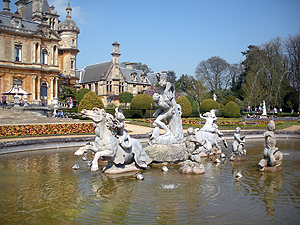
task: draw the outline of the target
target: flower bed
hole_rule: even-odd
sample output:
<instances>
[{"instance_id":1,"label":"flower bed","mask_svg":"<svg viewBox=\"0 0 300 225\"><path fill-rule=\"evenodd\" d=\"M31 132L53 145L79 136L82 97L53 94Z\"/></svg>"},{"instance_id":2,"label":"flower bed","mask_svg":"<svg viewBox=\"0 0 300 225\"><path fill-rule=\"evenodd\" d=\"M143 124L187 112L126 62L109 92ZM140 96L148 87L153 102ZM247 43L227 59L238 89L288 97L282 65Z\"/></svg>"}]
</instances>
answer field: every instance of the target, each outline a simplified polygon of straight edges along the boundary
<instances>
[{"instance_id":1,"label":"flower bed","mask_svg":"<svg viewBox=\"0 0 300 225\"><path fill-rule=\"evenodd\" d=\"M16 125L4 126L0 126L0 137L5 137L26 136L49 135L71 134L85 134L94 133L94 129L93 123L75 123L73 124L56 124L34 125Z\"/></svg>"},{"instance_id":2,"label":"flower bed","mask_svg":"<svg viewBox=\"0 0 300 225\"><path fill-rule=\"evenodd\" d=\"M248 121L236 119L237 120L233 119L232 120L228 119L221 119L216 121L219 128L220 129L230 129L228 128L235 129L236 127L240 127L243 129L267 129L267 126L269 122L268 120L252 120ZM198 126L198 128L202 127L205 124L206 120L196 119L182 118L182 126L186 128L191 126L197 128ZM142 123L148 124L150 121L149 119L136 119L133 121L139 124L144 124ZM280 121L275 121L276 127L284 124L284 122ZM152 122L155 120L153 119L151 121Z\"/></svg>"}]
</instances>

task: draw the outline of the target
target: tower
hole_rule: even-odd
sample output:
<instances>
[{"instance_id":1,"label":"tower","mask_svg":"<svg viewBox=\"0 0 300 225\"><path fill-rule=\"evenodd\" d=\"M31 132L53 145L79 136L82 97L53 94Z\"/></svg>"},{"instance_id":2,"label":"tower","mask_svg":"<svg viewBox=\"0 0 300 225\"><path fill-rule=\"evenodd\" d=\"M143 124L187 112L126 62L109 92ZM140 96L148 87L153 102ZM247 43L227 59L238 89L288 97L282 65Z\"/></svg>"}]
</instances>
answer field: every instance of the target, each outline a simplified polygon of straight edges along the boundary
<instances>
[{"instance_id":1,"label":"tower","mask_svg":"<svg viewBox=\"0 0 300 225\"><path fill-rule=\"evenodd\" d=\"M75 77L76 73L76 56L79 52L78 47L78 34L80 33L79 29L76 24L71 18L71 14L72 10L69 3L66 9L66 19L60 23L59 27L58 28L58 32L61 38L59 51L61 74L73 77Z\"/></svg>"},{"instance_id":2,"label":"tower","mask_svg":"<svg viewBox=\"0 0 300 225\"><path fill-rule=\"evenodd\" d=\"M113 52L111 53L112 57L113 65L113 79L120 79L119 68L119 58L121 54L119 52L119 48L120 44L119 43L115 41L112 45L113 47Z\"/></svg>"}]
</instances>

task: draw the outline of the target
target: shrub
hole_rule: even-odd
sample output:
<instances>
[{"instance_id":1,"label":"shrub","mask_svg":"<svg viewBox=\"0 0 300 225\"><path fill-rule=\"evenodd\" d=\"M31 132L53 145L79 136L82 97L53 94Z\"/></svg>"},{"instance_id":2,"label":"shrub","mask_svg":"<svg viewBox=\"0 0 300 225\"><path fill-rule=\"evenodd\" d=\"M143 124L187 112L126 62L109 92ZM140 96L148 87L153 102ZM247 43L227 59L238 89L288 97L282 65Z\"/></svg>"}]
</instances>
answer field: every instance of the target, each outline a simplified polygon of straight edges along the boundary
<instances>
[{"instance_id":1,"label":"shrub","mask_svg":"<svg viewBox=\"0 0 300 225\"><path fill-rule=\"evenodd\" d=\"M82 99L86 93L90 92L90 90L85 88L81 88L83 89L79 89L76 93L76 102L79 104Z\"/></svg>"},{"instance_id":2,"label":"shrub","mask_svg":"<svg viewBox=\"0 0 300 225\"><path fill-rule=\"evenodd\" d=\"M125 104L125 108L127 108L127 104L130 103L133 98L133 94L129 92L123 92L119 94L119 103L123 103Z\"/></svg>"},{"instance_id":3,"label":"shrub","mask_svg":"<svg viewBox=\"0 0 300 225\"><path fill-rule=\"evenodd\" d=\"M232 96L229 96L221 103L225 106L228 102L232 101L235 101L236 97L231 95Z\"/></svg>"},{"instance_id":4,"label":"shrub","mask_svg":"<svg viewBox=\"0 0 300 225\"><path fill-rule=\"evenodd\" d=\"M203 112L208 112L212 109L219 109L219 105L215 100L211 99L206 99L202 101L200 105L200 111Z\"/></svg>"},{"instance_id":5,"label":"shrub","mask_svg":"<svg viewBox=\"0 0 300 225\"><path fill-rule=\"evenodd\" d=\"M78 109L78 113L79 113L84 109L91 110L92 108L97 107L101 109L104 109L104 105L102 101L98 96L97 94L91 91L87 93L86 93L82 99L79 105Z\"/></svg>"},{"instance_id":6,"label":"shrub","mask_svg":"<svg viewBox=\"0 0 300 225\"><path fill-rule=\"evenodd\" d=\"M117 106L113 103L109 103L106 107L106 109L115 109Z\"/></svg>"},{"instance_id":7,"label":"shrub","mask_svg":"<svg viewBox=\"0 0 300 225\"><path fill-rule=\"evenodd\" d=\"M227 103L224 108L223 112L223 116L226 117L232 118L236 118L240 116L240 111L238 105L233 101L231 101Z\"/></svg>"},{"instance_id":8,"label":"shrub","mask_svg":"<svg viewBox=\"0 0 300 225\"><path fill-rule=\"evenodd\" d=\"M182 117L188 117L190 116L192 112L192 108L191 104L188 99L184 96L181 96L176 99L176 103L181 105L182 113Z\"/></svg>"},{"instance_id":9,"label":"shrub","mask_svg":"<svg viewBox=\"0 0 300 225\"><path fill-rule=\"evenodd\" d=\"M133 110L142 110L143 114L143 118L145 118L145 112L150 109L152 103L152 106L154 106L154 102L151 96L146 94L138 94L133 98L131 102L130 107Z\"/></svg>"}]
</instances>

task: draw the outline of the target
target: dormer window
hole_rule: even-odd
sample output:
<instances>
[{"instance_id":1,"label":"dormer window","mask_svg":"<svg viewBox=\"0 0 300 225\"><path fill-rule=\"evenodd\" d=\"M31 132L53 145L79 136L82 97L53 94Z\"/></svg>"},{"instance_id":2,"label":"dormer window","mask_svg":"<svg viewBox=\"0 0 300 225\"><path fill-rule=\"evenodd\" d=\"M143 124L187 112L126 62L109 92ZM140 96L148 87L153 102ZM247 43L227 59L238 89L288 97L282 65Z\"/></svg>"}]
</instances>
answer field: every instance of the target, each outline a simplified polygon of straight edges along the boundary
<instances>
[{"instance_id":1,"label":"dormer window","mask_svg":"<svg viewBox=\"0 0 300 225\"><path fill-rule=\"evenodd\" d=\"M21 62L22 60L22 46L20 45L15 45L15 61L17 62Z\"/></svg>"},{"instance_id":2,"label":"dormer window","mask_svg":"<svg viewBox=\"0 0 300 225\"><path fill-rule=\"evenodd\" d=\"M131 74L132 81L135 82L137 81L137 73L135 72Z\"/></svg>"}]
</instances>

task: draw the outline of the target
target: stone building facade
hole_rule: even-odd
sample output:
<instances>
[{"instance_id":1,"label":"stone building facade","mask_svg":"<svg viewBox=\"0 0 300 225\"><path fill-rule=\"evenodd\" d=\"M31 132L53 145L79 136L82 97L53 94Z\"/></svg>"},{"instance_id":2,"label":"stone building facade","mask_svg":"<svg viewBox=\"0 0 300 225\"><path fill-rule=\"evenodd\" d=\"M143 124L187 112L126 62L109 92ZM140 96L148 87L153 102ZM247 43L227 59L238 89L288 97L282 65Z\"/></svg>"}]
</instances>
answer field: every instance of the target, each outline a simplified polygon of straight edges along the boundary
<instances>
[{"instance_id":1,"label":"stone building facade","mask_svg":"<svg viewBox=\"0 0 300 225\"><path fill-rule=\"evenodd\" d=\"M148 87L152 85L148 78L146 74L142 71L133 69L132 63L127 63L125 67L120 67L120 63L119 61L120 55L119 48L120 44L117 42L112 43L112 60L110 61L95 64L86 66L84 69L77 70L78 75L76 76L80 77L79 83L81 88L85 88L89 89L97 94L102 100L105 106L111 102L119 106L118 99L118 95L123 92L129 92L135 95L143 91Z\"/></svg>"},{"instance_id":2,"label":"stone building facade","mask_svg":"<svg viewBox=\"0 0 300 225\"><path fill-rule=\"evenodd\" d=\"M49 7L48 0L19 0L15 2L18 10L14 13L10 12L10 0L3 0L4 4L3 10L0 14L0 92L4 93L11 89L16 84L29 93L28 99L29 103L38 104L42 103L47 104L51 104L53 99L58 96L59 88L65 85L72 87L77 83L76 70L76 57L79 51L77 46L78 40L79 29L76 24L71 18L72 9L69 4L66 10L66 19L60 22L54 6Z\"/></svg>"}]
</instances>

